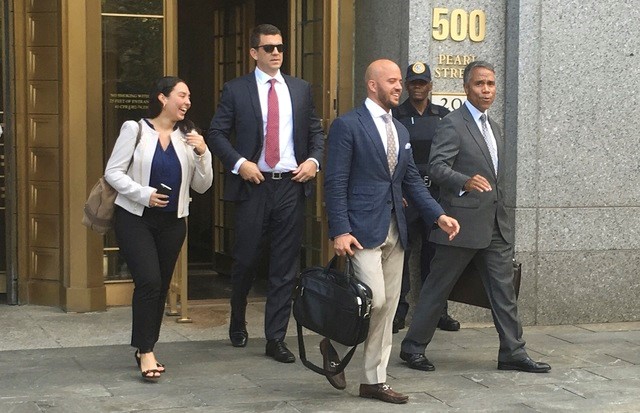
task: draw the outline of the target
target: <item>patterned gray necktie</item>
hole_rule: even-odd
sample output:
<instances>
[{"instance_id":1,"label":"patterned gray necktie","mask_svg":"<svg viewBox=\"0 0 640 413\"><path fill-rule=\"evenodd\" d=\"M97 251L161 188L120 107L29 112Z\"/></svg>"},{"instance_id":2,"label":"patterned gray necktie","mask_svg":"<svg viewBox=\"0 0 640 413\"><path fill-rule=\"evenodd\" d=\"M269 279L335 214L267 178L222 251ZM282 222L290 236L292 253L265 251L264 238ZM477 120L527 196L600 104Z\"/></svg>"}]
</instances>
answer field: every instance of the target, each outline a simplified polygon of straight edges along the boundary
<instances>
[{"instance_id":1,"label":"patterned gray necktie","mask_svg":"<svg viewBox=\"0 0 640 413\"><path fill-rule=\"evenodd\" d=\"M482 132L484 139L489 151L494 168L495 173L497 174L498 168L498 160L496 142L492 137L488 129L487 122L487 118L486 114L482 114L480 118L481 123L482 127Z\"/></svg>"},{"instance_id":2,"label":"patterned gray necktie","mask_svg":"<svg viewBox=\"0 0 640 413\"><path fill-rule=\"evenodd\" d=\"M387 157L388 165L390 170L390 174L393 175L396 166L398 161L397 150L395 139L392 126L392 117L389 113L382 116L385 123L385 127L387 140Z\"/></svg>"}]
</instances>

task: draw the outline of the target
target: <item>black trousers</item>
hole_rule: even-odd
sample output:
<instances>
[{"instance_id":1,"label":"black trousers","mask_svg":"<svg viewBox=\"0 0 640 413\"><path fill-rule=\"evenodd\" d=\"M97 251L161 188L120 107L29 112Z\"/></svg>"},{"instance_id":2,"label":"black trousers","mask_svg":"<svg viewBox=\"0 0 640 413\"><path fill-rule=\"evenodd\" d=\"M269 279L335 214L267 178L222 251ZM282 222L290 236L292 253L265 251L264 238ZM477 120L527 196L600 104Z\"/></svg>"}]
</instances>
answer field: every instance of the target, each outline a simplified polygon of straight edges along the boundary
<instances>
[{"instance_id":1,"label":"black trousers","mask_svg":"<svg viewBox=\"0 0 640 413\"><path fill-rule=\"evenodd\" d=\"M291 180L288 174L282 180L274 180L268 177L261 184L253 186L248 200L235 203L235 241L231 276L232 286L230 332L245 329L247 297L255 277L255 265L262 252L262 244L267 241L269 248L268 286L265 312L265 337L269 340L274 339L281 340L285 337L291 310L292 291L295 285L295 278L299 270L300 251L302 240L305 199L303 185Z\"/></svg>"},{"instance_id":2,"label":"black trousers","mask_svg":"<svg viewBox=\"0 0 640 413\"><path fill-rule=\"evenodd\" d=\"M186 224L184 218L177 218L176 212L164 212L160 209L146 208L141 217L130 213L121 207L116 207L115 216L115 231L118 245L130 271L135 285L132 302L132 332L131 345L143 352L152 351L159 337L167 294L177 259L186 235Z\"/></svg>"}]
</instances>

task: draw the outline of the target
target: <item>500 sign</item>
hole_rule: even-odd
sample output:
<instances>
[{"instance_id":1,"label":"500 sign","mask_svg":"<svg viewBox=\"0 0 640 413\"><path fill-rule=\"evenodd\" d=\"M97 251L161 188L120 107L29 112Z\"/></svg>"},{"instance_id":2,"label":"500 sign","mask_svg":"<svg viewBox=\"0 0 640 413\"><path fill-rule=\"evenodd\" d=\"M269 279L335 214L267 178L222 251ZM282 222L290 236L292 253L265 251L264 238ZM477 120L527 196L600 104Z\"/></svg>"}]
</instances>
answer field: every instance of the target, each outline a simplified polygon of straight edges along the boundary
<instances>
[{"instance_id":1,"label":"500 sign","mask_svg":"<svg viewBox=\"0 0 640 413\"><path fill-rule=\"evenodd\" d=\"M486 31L486 16L484 11L480 10L474 10L469 13L462 9L453 9L449 15L449 9L445 8L434 8L433 11L432 35L435 40L445 40L448 38L458 42L468 39L474 42L480 42L485 39Z\"/></svg>"}]
</instances>

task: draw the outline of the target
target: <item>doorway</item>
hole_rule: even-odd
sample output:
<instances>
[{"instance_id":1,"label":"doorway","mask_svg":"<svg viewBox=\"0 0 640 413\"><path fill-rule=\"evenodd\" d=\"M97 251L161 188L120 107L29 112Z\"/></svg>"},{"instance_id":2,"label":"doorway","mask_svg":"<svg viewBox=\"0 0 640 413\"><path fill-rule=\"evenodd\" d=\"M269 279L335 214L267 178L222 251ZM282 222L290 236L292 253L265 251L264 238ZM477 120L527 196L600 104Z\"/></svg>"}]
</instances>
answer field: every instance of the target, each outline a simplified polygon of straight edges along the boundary
<instances>
[{"instance_id":1,"label":"doorway","mask_svg":"<svg viewBox=\"0 0 640 413\"><path fill-rule=\"evenodd\" d=\"M252 0L232 1L189 0L178 2L177 14L178 38L178 76L186 81L190 88L192 104L188 117L206 134L224 83L253 70L253 62L249 54L248 40L251 29L257 24L270 23L279 27L285 40L289 38L289 8L287 0L276 0L265 2ZM233 245L233 205L222 200L222 166L214 159L214 186L204 194L193 194L190 208L188 240L188 255L189 299L227 298L230 293L229 275L232 261L230 253ZM266 290L266 279L258 270L258 276L252 294L263 295ZM291 60L287 52L285 62Z\"/></svg>"}]
</instances>

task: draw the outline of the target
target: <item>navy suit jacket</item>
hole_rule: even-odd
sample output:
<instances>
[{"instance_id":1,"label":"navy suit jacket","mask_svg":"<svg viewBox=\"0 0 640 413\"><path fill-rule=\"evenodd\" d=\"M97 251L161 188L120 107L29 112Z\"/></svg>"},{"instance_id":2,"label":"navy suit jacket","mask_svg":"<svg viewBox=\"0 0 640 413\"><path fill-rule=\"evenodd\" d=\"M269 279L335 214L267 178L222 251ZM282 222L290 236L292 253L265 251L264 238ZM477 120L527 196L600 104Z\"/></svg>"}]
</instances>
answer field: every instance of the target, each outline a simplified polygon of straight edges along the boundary
<instances>
[{"instance_id":1,"label":"navy suit jacket","mask_svg":"<svg viewBox=\"0 0 640 413\"><path fill-rule=\"evenodd\" d=\"M221 161L226 171L224 194L224 200L235 201L246 200L254 184L244 181L242 177L231 172L238 160L243 157L252 162L257 162L261 154L264 138L264 129L255 72L245 75L225 83L220 102L211 122L207 135L207 143L212 151ZM293 116L293 130L294 150L297 163L300 164L311 157L321 163L324 149L324 135L320 121L316 114L309 82L283 74L291 97ZM311 192L312 181L304 184L307 197Z\"/></svg>"},{"instance_id":2,"label":"navy suit jacket","mask_svg":"<svg viewBox=\"0 0 640 413\"><path fill-rule=\"evenodd\" d=\"M408 247L407 227L402 200L403 192L427 222L432 223L445 212L429 193L415 166L407 129L394 118L393 121L398 133L398 163L391 177L386 155L380 134L367 107L363 105L336 119L332 124L328 136L328 148L325 172L325 196L330 238L350 232L364 248L373 248L382 244L387 237L393 210L396 214L400 239L404 248Z\"/></svg>"}]
</instances>

